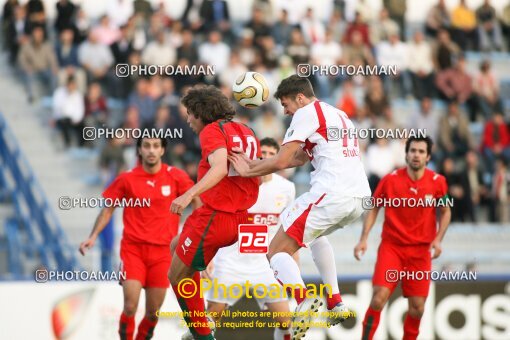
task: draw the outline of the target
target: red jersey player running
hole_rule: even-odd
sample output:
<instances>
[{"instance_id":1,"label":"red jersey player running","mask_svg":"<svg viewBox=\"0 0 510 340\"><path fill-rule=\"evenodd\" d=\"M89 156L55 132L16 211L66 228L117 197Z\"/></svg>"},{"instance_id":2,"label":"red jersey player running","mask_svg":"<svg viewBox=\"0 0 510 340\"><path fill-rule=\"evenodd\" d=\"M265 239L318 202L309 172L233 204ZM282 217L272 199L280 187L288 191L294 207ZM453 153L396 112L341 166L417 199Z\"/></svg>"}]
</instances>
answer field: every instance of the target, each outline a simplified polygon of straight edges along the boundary
<instances>
[{"instance_id":1,"label":"red jersey player running","mask_svg":"<svg viewBox=\"0 0 510 340\"><path fill-rule=\"evenodd\" d=\"M416 280L409 273L431 270L431 247L434 251L432 258L438 258L442 252L441 243L450 221L451 213L448 205L437 208L432 203L430 207L385 207L385 212L381 243L379 249L373 277L373 296L363 322L363 332L362 339L372 339L378 326L381 312L401 278L403 295L408 298L409 307L404 323L404 340L416 339L419 333L419 327L430 285L430 279ZM427 163L431 158L432 140L428 137L414 137L406 140L406 167L393 171L381 180L373 196L375 200L387 199L388 203L395 199L406 199L413 198L417 201L435 201L440 202L447 197L447 184L444 177L426 168ZM367 248L367 240L369 233L375 222L380 207L375 206L366 216L360 241L354 249L354 256L360 261L360 253L364 254ZM436 209L439 209L439 230L436 226Z\"/></svg>"},{"instance_id":2,"label":"red jersey player running","mask_svg":"<svg viewBox=\"0 0 510 340\"><path fill-rule=\"evenodd\" d=\"M121 340L133 340L135 328L135 315L138 305L141 289L145 287L146 299L146 313L138 328L136 339L151 339L158 319L156 313L163 303L169 283L167 275L171 261L171 254L169 248L171 241L178 233L179 216L170 212L171 201L193 186L193 182L185 172L179 169L162 163L161 159L166 147L166 138L140 138L137 142L137 149L140 165L129 171L120 174L103 193L103 197L115 200L120 199L148 199L150 203L148 207L125 207L123 213L123 222L124 226L120 254L122 269L126 275L126 280L121 282L124 296L124 307L120 318L119 333ZM93 246L98 236L110 221L115 207L106 207L100 212L89 238L80 245L80 252L85 256L85 251Z\"/></svg>"},{"instance_id":3,"label":"red jersey player running","mask_svg":"<svg viewBox=\"0 0 510 340\"><path fill-rule=\"evenodd\" d=\"M227 156L234 146L243 150L249 159L260 157L260 145L252 130L246 126L232 121L235 112L229 101L220 90L212 86L197 86L190 89L182 100L188 114L187 120L192 129L199 135L202 152L202 158L199 163L197 184L185 193L173 201L171 211L180 215L195 197L200 197L204 205L193 212L186 221L175 248L169 275L172 286L192 335L196 339L214 339L207 319L204 315L204 301L197 292L190 294L182 283L192 278L196 286L200 288L200 271L204 270L220 248L231 245L238 240L238 225L248 223L248 210L257 200L259 188L259 178L242 178L229 164Z\"/></svg>"},{"instance_id":4,"label":"red jersey player running","mask_svg":"<svg viewBox=\"0 0 510 340\"><path fill-rule=\"evenodd\" d=\"M284 284L305 287L297 265L291 256L303 246L310 246L314 260L322 279L328 290L327 298L328 320L331 325L344 321L350 314L342 302L339 290L333 249L325 236L357 220L363 212L362 197L371 195L366 175L359 154L357 139L349 136L348 131L354 132L354 126L345 113L329 105L318 100L308 79L294 75L282 80L274 96L279 99L286 114L292 115L292 120L283 142L283 146L275 157L263 160L249 160L240 153L231 155L232 162L242 176L262 176L282 169L304 165L310 159L315 170L311 174L311 190L300 197L280 215L281 226L270 245L267 257L278 280ZM293 338L297 340L304 336L310 325L312 312L317 312L323 303L319 298L306 298L306 289L295 288L294 296L299 304L293 322Z\"/></svg>"}]
</instances>

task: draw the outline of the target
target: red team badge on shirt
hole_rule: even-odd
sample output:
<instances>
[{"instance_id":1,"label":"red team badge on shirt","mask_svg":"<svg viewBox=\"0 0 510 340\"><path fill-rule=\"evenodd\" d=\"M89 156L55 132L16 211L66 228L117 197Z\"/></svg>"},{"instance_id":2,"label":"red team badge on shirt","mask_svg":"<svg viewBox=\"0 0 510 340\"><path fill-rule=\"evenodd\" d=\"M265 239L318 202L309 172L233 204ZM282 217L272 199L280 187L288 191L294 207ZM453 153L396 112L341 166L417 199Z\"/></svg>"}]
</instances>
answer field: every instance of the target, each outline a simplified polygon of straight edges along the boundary
<instances>
[{"instance_id":1,"label":"red team badge on shirt","mask_svg":"<svg viewBox=\"0 0 510 340\"><path fill-rule=\"evenodd\" d=\"M266 254L268 251L269 242L268 233L268 225L259 224L261 225L253 224L239 224L239 237L238 241L239 247L239 253L262 254Z\"/></svg>"}]
</instances>

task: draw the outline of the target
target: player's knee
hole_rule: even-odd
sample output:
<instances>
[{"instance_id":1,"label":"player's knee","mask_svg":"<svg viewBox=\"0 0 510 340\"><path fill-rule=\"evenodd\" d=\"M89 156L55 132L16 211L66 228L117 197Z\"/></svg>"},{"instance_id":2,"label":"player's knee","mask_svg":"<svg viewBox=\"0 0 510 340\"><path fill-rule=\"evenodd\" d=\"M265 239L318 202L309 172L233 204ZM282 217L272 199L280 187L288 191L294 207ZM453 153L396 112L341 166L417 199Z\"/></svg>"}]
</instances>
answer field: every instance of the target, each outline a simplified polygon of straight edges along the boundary
<instances>
[{"instance_id":1,"label":"player's knee","mask_svg":"<svg viewBox=\"0 0 510 340\"><path fill-rule=\"evenodd\" d=\"M152 322L156 322L158 319L157 313L156 315L157 310L147 310L145 316L148 320Z\"/></svg>"},{"instance_id":2,"label":"player's knee","mask_svg":"<svg viewBox=\"0 0 510 340\"><path fill-rule=\"evenodd\" d=\"M372 298L371 303L370 305L372 309L377 310L382 310L384 307L387 301L388 297L385 291L375 291Z\"/></svg>"},{"instance_id":3,"label":"player's knee","mask_svg":"<svg viewBox=\"0 0 510 340\"><path fill-rule=\"evenodd\" d=\"M170 247L171 254L174 254L175 250L176 249L179 237L180 236L177 236L173 238L171 242Z\"/></svg>"},{"instance_id":4,"label":"player's knee","mask_svg":"<svg viewBox=\"0 0 510 340\"><path fill-rule=\"evenodd\" d=\"M124 307L123 312L126 316L130 317L135 315L137 310L137 304L133 302L129 301L125 301L124 303Z\"/></svg>"},{"instance_id":5,"label":"player's knee","mask_svg":"<svg viewBox=\"0 0 510 340\"><path fill-rule=\"evenodd\" d=\"M424 312L424 304L418 303L411 303L409 306L409 315L413 317L414 318L421 318Z\"/></svg>"}]
</instances>

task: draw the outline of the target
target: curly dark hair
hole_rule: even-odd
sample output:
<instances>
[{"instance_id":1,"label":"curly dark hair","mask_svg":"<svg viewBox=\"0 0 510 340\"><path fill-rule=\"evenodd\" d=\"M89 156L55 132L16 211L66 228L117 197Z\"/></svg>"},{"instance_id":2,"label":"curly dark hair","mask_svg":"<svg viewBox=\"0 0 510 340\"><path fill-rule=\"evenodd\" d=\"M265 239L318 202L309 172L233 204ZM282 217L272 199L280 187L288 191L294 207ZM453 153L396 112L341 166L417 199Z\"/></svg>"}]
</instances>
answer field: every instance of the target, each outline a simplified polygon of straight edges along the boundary
<instances>
[{"instance_id":1,"label":"curly dark hair","mask_svg":"<svg viewBox=\"0 0 510 340\"><path fill-rule=\"evenodd\" d=\"M232 120L235 114L235 110L229 101L229 100L217 87L209 85L208 86L200 85L196 85L189 89L186 94L181 100L181 102L187 109L189 114L193 114L196 118L200 118L205 125L209 124L219 119L223 119L228 121Z\"/></svg>"}]
</instances>

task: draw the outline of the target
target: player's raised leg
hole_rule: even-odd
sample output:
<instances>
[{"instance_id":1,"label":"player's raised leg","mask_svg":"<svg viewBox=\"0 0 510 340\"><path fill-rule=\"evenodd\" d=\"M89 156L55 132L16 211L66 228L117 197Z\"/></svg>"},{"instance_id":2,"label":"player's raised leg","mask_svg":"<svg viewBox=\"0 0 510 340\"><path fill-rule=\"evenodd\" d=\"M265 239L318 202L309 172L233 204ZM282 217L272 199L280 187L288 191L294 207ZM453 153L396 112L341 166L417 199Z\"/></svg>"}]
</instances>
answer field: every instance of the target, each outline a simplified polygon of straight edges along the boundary
<instances>
[{"instance_id":1,"label":"player's raised leg","mask_svg":"<svg viewBox=\"0 0 510 340\"><path fill-rule=\"evenodd\" d=\"M141 282L137 280L127 280L122 282L123 291L124 299L124 304L123 311L120 318L119 327L119 334L121 340L132 340L134 335L135 327L135 315L136 313L142 286Z\"/></svg>"},{"instance_id":2,"label":"player's raised leg","mask_svg":"<svg viewBox=\"0 0 510 340\"><path fill-rule=\"evenodd\" d=\"M274 340L291 340L291 334L290 329L291 323L289 305L287 301L278 301L280 302L267 303L266 305L271 314L276 315L273 320L278 323L280 327L275 327L274 334Z\"/></svg>"},{"instance_id":3,"label":"player's raised leg","mask_svg":"<svg viewBox=\"0 0 510 340\"><path fill-rule=\"evenodd\" d=\"M154 329L156 326L158 321L157 312L161 307L164 301L166 293L166 288L146 288L145 292L146 300L146 312L144 317L140 324L139 324L136 336L136 340L147 340L152 338L154 333Z\"/></svg>"}]
</instances>

